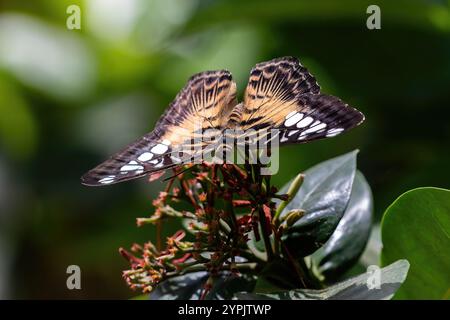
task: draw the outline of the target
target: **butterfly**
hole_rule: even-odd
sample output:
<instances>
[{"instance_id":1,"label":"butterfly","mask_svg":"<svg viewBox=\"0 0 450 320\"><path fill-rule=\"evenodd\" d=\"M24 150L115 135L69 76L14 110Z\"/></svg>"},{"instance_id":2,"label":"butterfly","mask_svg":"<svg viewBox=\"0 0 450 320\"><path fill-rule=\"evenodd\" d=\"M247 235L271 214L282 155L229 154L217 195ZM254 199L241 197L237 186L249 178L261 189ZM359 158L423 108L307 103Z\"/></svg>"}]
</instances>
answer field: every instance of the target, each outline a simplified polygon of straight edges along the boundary
<instances>
[{"instance_id":1,"label":"butterfly","mask_svg":"<svg viewBox=\"0 0 450 320\"><path fill-rule=\"evenodd\" d=\"M244 131L249 130L277 129L276 139L279 145L291 143L304 143L314 140L335 136L355 127L364 121L364 115L359 111L349 106L337 97L320 93L320 88L314 76L294 57L282 57L257 64L251 71L242 103L238 103L236 97L236 85L230 72L226 70L207 71L196 74L191 77L155 125L155 129L129 145L82 176L81 180L84 185L93 186L107 185L133 179L147 175L154 174L185 163L179 156L187 153L191 160L199 158L209 145L199 138L209 130L221 131L238 127Z\"/></svg>"}]
</instances>

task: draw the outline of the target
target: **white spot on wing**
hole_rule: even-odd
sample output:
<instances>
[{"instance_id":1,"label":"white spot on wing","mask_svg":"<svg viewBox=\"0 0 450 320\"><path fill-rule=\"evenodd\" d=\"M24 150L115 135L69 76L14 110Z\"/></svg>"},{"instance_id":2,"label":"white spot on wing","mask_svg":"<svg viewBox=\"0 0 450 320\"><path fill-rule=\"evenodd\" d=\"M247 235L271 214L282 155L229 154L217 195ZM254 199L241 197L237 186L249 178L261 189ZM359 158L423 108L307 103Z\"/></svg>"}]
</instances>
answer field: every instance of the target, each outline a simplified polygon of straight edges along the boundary
<instances>
[{"instance_id":1,"label":"white spot on wing","mask_svg":"<svg viewBox=\"0 0 450 320\"><path fill-rule=\"evenodd\" d=\"M161 154L165 153L168 149L168 146L164 144L158 144L152 148L151 151L153 153L157 154Z\"/></svg>"},{"instance_id":2,"label":"white spot on wing","mask_svg":"<svg viewBox=\"0 0 450 320\"><path fill-rule=\"evenodd\" d=\"M334 128L329 130L328 129L326 136L327 137L333 137L339 134L343 131L344 131L344 128Z\"/></svg>"},{"instance_id":3,"label":"white spot on wing","mask_svg":"<svg viewBox=\"0 0 450 320\"><path fill-rule=\"evenodd\" d=\"M315 126L313 126L303 132L302 134L307 134L316 132L325 128L326 126L326 124L324 123L320 123L322 124L319 124Z\"/></svg>"},{"instance_id":4,"label":"white spot on wing","mask_svg":"<svg viewBox=\"0 0 450 320\"><path fill-rule=\"evenodd\" d=\"M297 111L293 111L291 112L286 116L286 120L293 116L293 115L297 113Z\"/></svg>"},{"instance_id":5,"label":"white spot on wing","mask_svg":"<svg viewBox=\"0 0 450 320\"><path fill-rule=\"evenodd\" d=\"M146 153L142 153L137 159L142 162L145 162L151 160L153 156L153 153L149 152L144 152Z\"/></svg>"},{"instance_id":6,"label":"white spot on wing","mask_svg":"<svg viewBox=\"0 0 450 320\"><path fill-rule=\"evenodd\" d=\"M122 166L120 169L120 171L124 171L129 172L127 171L143 170L144 168L143 166L135 164L129 164ZM131 161L134 162L136 161Z\"/></svg>"},{"instance_id":7,"label":"white spot on wing","mask_svg":"<svg viewBox=\"0 0 450 320\"><path fill-rule=\"evenodd\" d=\"M309 126L314 120L313 118L308 116L309 117L305 117L304 119L297 123L297 128L301 128Z\"/></svg>"},{"instance_id":8,"label":"white spot on wing","mask_svg":"<svg viewBox=\"0 0 450 320\"><path fill-rule=\"evenodd\" d=\"M301 113L296 113L285 121L284 125L287 127L291 126L295 124L303 118L303 114Z\"/></svg>"},{"instance_id":9,"label":"white spot on wing","mask_svg":"<svg viewBox=\"0 0 450 320\"><path fill-rule=\"evenodd\" d=\"M115 175L111 175L109 176L108 176L99 180L98 182L104 184L108 184L113 182L115 177Z\"/></svg>"},{"instance_id":10,"label":"white spot on wing","mask_svg":"<svg viewBox=\"0 0 450 320\"><path fill-rule=\"evenodd\" d=\"M181 159L175 156L172 155L170 156L172 160L176 163L180 163L183 161Z\"/></svg>"},{"instance_id":11,"label":"white spot on wing","mask_svg":"<svg viewBox=\"0 0 450 320\"><path fill-rule=\"evenodd\" d=\"M297 133L298 132L300 131L298 130L293 130L288 132L288 136L291 136Z\"/></svg>"}]
</instances>

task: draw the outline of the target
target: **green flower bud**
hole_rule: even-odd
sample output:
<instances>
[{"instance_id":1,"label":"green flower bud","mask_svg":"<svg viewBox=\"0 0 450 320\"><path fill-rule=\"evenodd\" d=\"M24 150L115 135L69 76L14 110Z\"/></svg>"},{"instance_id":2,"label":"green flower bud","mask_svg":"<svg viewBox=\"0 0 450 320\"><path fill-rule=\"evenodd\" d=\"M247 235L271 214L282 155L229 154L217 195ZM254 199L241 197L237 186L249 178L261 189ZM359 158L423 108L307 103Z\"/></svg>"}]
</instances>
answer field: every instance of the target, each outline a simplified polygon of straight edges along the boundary
<instances>
[{"instance_id":1,"label":"green flower bud","mask_svg":"<svg viewBox=\"0 0 450 320\"><path fill-rule=\"evenodd\" d=\"M289 227L291 226L301 218L304 216L305 212L304 210L298 209L294 209L287 213L286 217L285 218L286 225Z\"/></svg>"}]
</instances>

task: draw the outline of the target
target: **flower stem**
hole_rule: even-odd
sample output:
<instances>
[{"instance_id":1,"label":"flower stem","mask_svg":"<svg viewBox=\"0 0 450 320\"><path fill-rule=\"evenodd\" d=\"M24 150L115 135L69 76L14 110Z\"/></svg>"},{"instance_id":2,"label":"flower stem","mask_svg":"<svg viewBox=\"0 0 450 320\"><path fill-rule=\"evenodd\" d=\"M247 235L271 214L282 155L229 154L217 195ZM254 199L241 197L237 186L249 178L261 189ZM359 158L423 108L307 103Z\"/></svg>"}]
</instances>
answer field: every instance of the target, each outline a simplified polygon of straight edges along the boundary
<instances>
[{"instance_id":1,"label":"flower stem","mask_svg":"<svg viewBox=\"0 0 450 320\"><path fill-rule=\"evenodd\" d=\"M261 206L258 209L260 225L261 225L262 235L267 255L268 261L272 261L274 256L272 249L270 238L269 234L267 233L266 226L266 218L263 210Z\"/></svg>"}]
</instances>

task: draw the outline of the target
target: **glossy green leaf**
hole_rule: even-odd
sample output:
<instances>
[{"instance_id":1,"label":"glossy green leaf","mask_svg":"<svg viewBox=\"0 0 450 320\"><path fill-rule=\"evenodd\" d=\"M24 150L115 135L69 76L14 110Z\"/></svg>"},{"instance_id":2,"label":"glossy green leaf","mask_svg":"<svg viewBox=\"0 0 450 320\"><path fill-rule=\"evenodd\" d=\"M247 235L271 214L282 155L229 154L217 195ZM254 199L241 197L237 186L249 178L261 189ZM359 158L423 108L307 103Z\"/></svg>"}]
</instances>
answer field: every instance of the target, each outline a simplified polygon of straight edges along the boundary
<instances>
[{"instance_id":1,"label":"glossy green leaf","mask_svg":"<svg viewBox=\"0 0 450 320\"><path fill-rule=\"evenodd\" d=\"M263 299L284 300L383 300L390 299L393 295L400 287L405 280L409 269L409 263L405 260L400 260L382 269L378 268L342 282L321 290L300 289L267 294L261 293L239 293L234 296L238 299L245 300Z\"/></svg>"},{"instance_id":2,"label":"glossy green leaf","mask_svg":"<svg viewBox=\"0 0 450 320\"><path fill-rule=\"evenodd\" d=\"M206 272L203 271L199 272L195 272L171 278L158 285L149 297L152 300L198 300L205 284L209 276ZM237 276L233 275L228 272L223 274L215 279L214 283L212 288L205 298L214 300L231 299L235 293L243 291L249 291L253 290L256 280L251 276L247 275Z\"/></svg>"},{"instance_id":3,"label":"glossy green leaf","mask_svg":"<svg viewBox=\"0 0 450 320\"><path fill-rule=\"evenodd\" d=\"M382 239L383 247L381 257L383 266L399 258L406 258L411 264L411 271L407 280L397 294L395 298L408 299L450 299L450 260L449 256L450 242L450 190L429 187L415 189L402 194L386 211L382 221Z\"/></svg>"},{"instance_id":4,"label":"glossy green leaf","mask_svg":"<svg viewBox=\"0 0 450 320\"><path fill-rule=\"evenodd\" d=\"M336 279L349 269L358 259L364 250L370 234L373 205L372 193L369 185L361 172L357 171L355 177L349 202L344 214L333 234L324 246L317 251L311 256L311 260L314 266L318 269L317 271L328 281Z\"/></svg>"},{"instance_id":5,"label":"glossy green leaf","mask_svg":"<svg viewBox=\"0 0 450 320\"><path fill-rule=\"evenodd\" d=\"M292 266L284 259L275 259L267 264L261 271L258 275L258 279L256 283L255 290L260 293L263 286L265 292L269 290L266 288L283 288L284 290L289 289L294 289L302 286L302 282L300 282L299 278Z\"/></svg>"},{"instance_id":6,"label":"glossy green leaf","mask_svg":"<svg viewBox=\"0 0 450 320\"><path fill-rule=\"evenodd\" d=\"M286 231L282 238L292 255L296 257L301 257L309 255L326 243L335 230L339 222L343 215L349 201L356 168L356 156L358 151L356 150L346 154L321 163L309 169L305 173L305 179L300 189L294 198L286 207L281 214L281 219L289 211L295 209L301 209L305 210L305 215Z\"/></svg>"}]
</instances>

